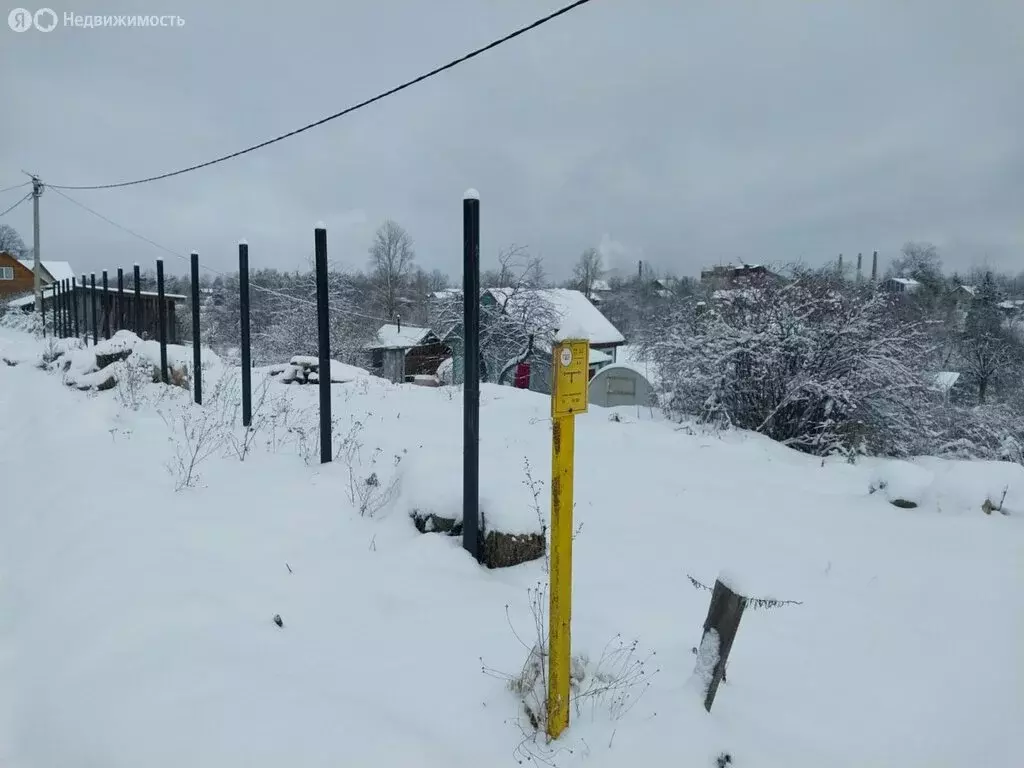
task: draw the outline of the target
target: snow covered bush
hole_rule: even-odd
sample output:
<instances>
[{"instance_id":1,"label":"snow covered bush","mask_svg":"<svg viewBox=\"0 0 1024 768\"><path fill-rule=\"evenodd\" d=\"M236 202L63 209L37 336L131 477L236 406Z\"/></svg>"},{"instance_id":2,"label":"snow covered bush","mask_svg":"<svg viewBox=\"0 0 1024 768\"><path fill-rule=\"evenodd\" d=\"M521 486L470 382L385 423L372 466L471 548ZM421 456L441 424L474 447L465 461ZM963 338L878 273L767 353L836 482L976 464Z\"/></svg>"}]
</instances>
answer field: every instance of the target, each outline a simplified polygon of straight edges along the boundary
<instances>
[{"instance_id":1,"label":"snow covered bush","mask_svg":"<svg viewBox=\"0 0 1024 768\"><path fill-rule=\"evenodd\" d=\"M174 446L174 455L166 467L174 478L176 491L194 487L200 479L198 472L199 466L217 452L223 450L237 418L239 403L235 383L237 374L228 371L217 380L202 405L196 405L189 399L181 398L169 405L157 410L171 432L170 440Z\"/></svg>"},{"instance_id":2,"label":"snow covered bush","mask_svg":"<svg viewBox=\"0 0 1024 768\"><path fill-rule=\"evenodd\" d=\"M361 516L372 517L389 505L396 497L400 488L399 466L403 458L402 454L396 454L389 460L385 459L382 451L379 447L372 452L364 465L363 452L364 446L359 437L364 428L364 421L353 419L347 432L336 449L335 456L343 461L348 473L347 494L350 502Z\"/></svg>"},{"instance_id":3,"label":"snow covered bush","mask_svg":"<svg viewBox=\"0 0 1024 768\"><path fill-rule=\"evenodd\" d=\"M131 410L138 410L144 401L147 388L152 381L152 365L146 360L134 354L114 364L114 374L116 382L115 391L118 402L124 407Z\"/></svg>"},{"instance_id":4,"label":"snow covered bush","mask_svg":"<svg viewBox=\"0 0 1024 768\"><path fill-rule=\"evenodd\" d=\"M926 392L922 375L929 348L921 327L900 317L888 295L843 290L822 275L804 274L787 283L716 292L706 301L688 300L672 310L663 326L645 344L650 355L660 361L665 409L676 415L695 415L703 421L755 430L799 450L815 454L864 452L900 454L915 453L921 426L916 407Z\"/></svg>"},{"instance_id":5,"label":"snow covered bush","mask_svg":"<svg viewBox=\"0 0 1024 768\"><path fill-rule=\"evenodd\" d=\"M570 703L573 719L589 713L592 718L603 712L613 721L619 720L639 701L650 685L650 680L659 670L649 668L655 652L640 654L638 641L626 642L618 634L605 645L600 657L595 660L584 654L572 655L570 662ZM516 637L528 651L526 660L518 673L511 675L483 666L484 673L504 680L521 705L517 721L524 738L516 750L515 758L537 759L550 764L551 750L537 741L547 730L548 653L548 598L546 585L541 583L528 590L530 610L533 622L531 643L527 643L516 632Z\"/></svg>"},{"instance_id":6,"label":"snow covered bush","mask_svg":"<svg viewBox=\"0 0 1024 768\"><path fill-rule=\"evenodd\" d=\"M249 427L244 427L240 437L233 428L227 434L227 441L235 454L240 461L244 461L254 446L257 438L265 428L274 424L280 413L288 408L280 403L287 400L286 395L273 393L271 389L272 380L269 376L259 377L253 391L250 408L251 419Z\"/></svg>"},{"instance_id":7,"label":"snow covered bush","mask_svg":"<svg viewBox=\"0 0 1024 768\"><path fill-rule=\"evenodd\" d=\"M4 312L0 309L0 327L31 334L40 338L43 333L43 321L39 314L35 312L26 312L16 309Z\"/></svg>"}]
</instances>

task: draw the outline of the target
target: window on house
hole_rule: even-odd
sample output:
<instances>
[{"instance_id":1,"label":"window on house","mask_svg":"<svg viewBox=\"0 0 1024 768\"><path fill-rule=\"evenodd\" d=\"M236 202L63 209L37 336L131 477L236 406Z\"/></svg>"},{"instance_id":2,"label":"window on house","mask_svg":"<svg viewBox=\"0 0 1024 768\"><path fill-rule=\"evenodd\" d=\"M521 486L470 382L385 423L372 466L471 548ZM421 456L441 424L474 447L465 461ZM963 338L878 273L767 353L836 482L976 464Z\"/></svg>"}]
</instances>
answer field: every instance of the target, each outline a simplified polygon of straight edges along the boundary
<instances>
[{"instance_id":1,"label":"window on house","mask_svg":"<svg viewBox=\"0 0 1024 768\"><path fill-rule=\"evenodd\" d=\"M0 280L14 280L14 268L9 266L5 266L0 268Z\"/></svg>"}]
</instances>

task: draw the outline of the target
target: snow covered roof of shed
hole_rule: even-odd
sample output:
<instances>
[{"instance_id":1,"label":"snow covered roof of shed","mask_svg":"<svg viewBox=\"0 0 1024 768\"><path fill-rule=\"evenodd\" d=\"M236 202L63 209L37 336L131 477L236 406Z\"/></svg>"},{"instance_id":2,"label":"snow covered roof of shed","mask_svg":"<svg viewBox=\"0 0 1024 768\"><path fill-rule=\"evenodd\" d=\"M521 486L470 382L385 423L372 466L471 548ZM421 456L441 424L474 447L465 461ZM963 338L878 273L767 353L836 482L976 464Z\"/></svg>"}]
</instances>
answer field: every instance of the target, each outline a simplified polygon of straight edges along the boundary
<instances>
[{"instance_id":1,"label":"snow covered roof of shed","mask_svg":"<svg viewBox=\"0 0 1024 768\"><path fill-rule=\"evenodd\" d=\"M55 261L43 260L41 263L42 267L52 276L55 281L59 281L69 279L75 279L75 274L69 263L65 261ZM18 259L19 263L30 271L34 271L34 261L30 259Z\"/></svg>"},{"instance_id":2,"label":"snow covered roof of shed","mask_svg":"<svg viewBox=\"0 0 1024 768\"><path fill-rule=\"evenodd\" d=\"M432 329L407 325L385 324L378 330L376 339L366 344L364 349L408 349L428 343L436 343L437 338Z\"/></svg>"},{"instance_id":3,"label":"snow covered roof of shed","mask_svg":"<svg viewBox=\"0 0 1024 768\"><path fill-rule=\"evenodd\" d=\"M591 291L607 292L611 290L610 283L606 280L602 279L598 279L591 282Z\"/></svg>"},{"instance_id":4,"label":"snow covered roof of shed","mask_svg":"<svg viewBox=\"0 0 1024 768\"><path fill-rule=\"evenodd\" d=\"M536 297L546 302L560 319L562 328L572 328L575 333L581 334L593 344L602 345L617 345L625 342L624 337L584 294L578 290L554 288L548 289L529 289L517 291L510 288L492 288L487 291L501 304L509 303L510 308L514 308L521 296L525 300Z\"/></svg>"},{"instance_id":5,"label":"snow covered roof of shed","mask_svg":"<svg viewBox=\"0 0 1024 768\"><path fill-rule=\"evenodd\" d=\"M945 393L949 392L959 379L961 375L959 372L944 371L933 374L932 379L932 384L929 388L935 391Z\"/></svg>"},{"instance_id":6,"label":"snow covered roof of shed","mask_svg":"<svg viewBox=\"0 0 1024 768\"><path fill-rule=\"evenodd\" d=\"M432 292L430 295L430 299L441 300L448 300L462 297L462 289L456 288L448 288Z\"/></svg>"},{"instance_id":7,"label":"snow covered roof of shed","mask_svg":"<svg viewBox=\"0 0 1024 768\"><path fill-rule=\"evenodd\" d=\"M920 285L919 281L912 278L900 277L893 277L890 281L909 287L914 287Z\"/></svg>"},{"instance_id":8,"label":"snow covered roof of shed","mask_svg":"<svg viewBox=\"0 0 1024 768\"><path fill-rule=\"evenodd\" d=\"M11 308L23 308L34 304L34 294L30 293L26 295L8 302L7 306ZM181 302L187 300L186 295L165 292L164 296L165 300L172 300L176 302ZM48 298L56 292L55 286L51 285L41 289L41 297ZM156 291L140 290L139 296L157 298L160 294ZM81 285L76 283L76 291L92 291L91 286L87 286L83 289ZM134 289L126 287L124 294L130 298L134 295ZM102 287L97 284L96 293L102 293ZM112 295L116 295L118 291L114 289L108 292Z\"/></svg>"}]
</instances>

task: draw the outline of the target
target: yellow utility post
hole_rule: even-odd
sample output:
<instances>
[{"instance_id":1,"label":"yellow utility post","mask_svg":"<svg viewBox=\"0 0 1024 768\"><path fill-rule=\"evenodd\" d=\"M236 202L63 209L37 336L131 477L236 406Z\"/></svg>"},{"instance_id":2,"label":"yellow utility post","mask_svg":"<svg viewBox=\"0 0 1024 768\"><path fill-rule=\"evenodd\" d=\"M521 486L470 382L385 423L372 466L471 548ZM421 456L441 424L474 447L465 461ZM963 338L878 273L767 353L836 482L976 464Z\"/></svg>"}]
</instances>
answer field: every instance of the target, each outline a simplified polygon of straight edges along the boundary
<instances>
[{"instance_id":1,"label":"yellow utility post","mask_svg":"<svg viewBox=\"0 0 1024 768\"><path fill-rule=\"evenodd\" d=\"M587 411L589 375L589 341L573 339L556 344L553 351L552 370L552 421L551 542L549 625L549 660L547 702L547 735L554 740L569 726L570 687L573 499L574 453L574 415Z\"/></svg>"}]
</instances>

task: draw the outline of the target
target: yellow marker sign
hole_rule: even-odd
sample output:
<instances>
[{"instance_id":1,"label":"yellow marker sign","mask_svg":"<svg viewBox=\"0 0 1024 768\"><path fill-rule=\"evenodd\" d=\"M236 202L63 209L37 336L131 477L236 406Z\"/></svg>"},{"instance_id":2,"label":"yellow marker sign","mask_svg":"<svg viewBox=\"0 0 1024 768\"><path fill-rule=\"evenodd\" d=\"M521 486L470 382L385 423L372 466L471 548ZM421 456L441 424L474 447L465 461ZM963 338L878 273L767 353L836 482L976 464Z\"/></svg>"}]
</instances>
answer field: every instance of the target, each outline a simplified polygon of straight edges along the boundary
<instances>
[{"instance_id":1,"label":"yellow marker sign","mask_svg":"<svg viewBox=\"0 0 1024 768\"><path fill-rule=\"evenodd\" d=\"M589 359L589 341L571 340L554 346L552 364L552 422L551 543L549 611L549 640L547 708L547 733L550 739L556 739L569 725L571 636L572 552L575 414L587 411Z\"/></svg>"},{"instance_id":2,"label":"yellow marker sign","mask_svg":"<svg viewBox=\"0 0 1024 768\"><path fill-rule=\"evenodd\" d=\"M552 417L573 415L587 411L589 375L589 342L585 340L571 340L556 345L554 349L552 380Z\"/></svg>"}]
</instances>

